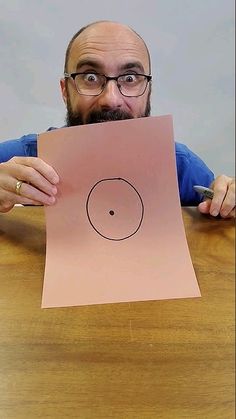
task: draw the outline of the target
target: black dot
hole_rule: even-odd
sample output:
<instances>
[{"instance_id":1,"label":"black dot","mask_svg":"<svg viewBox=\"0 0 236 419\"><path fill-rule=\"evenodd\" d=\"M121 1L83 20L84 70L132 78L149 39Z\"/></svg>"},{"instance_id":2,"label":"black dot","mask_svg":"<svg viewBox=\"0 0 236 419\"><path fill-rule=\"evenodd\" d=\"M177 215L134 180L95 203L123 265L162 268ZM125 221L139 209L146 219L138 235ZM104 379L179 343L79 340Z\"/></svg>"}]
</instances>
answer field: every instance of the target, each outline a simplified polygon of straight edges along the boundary
<instances>
[{"instance_id":1,"label":"black dot","mask_svg":"<svg viewBox=\"0 0 236 419\"><path fill-rule=\"evenodd\" d=\"M110 210L109 213L112 217L114 215L114 211L112 210Z\"/></svg>"}]
</instances>

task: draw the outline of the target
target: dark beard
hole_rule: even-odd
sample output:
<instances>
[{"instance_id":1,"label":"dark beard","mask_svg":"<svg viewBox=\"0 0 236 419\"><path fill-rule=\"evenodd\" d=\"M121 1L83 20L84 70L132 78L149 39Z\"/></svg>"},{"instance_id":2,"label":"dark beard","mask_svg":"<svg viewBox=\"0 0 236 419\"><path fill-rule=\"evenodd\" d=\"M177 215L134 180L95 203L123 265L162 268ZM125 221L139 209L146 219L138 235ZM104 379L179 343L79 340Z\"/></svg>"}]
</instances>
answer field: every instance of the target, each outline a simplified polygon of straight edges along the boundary
<instances>
[{"instance_id":1,"label":"dark beard","mask_svg":"<svg viewBox=\"0 0 236 419\"><path fill-rule=\"evenodd\" d=\"M73 113L71 106L70 101L68 101L67 105L66 126L75 126L79 125L96 123L108 121L124 120L129 119L133 119L133 116L129 113L118 109L112 110L94 111L89 114L85 122L83 121L81 112ZM147 99L147 103L146 108L144 114L142 114L138 117L146 117L150 116L151 111L150 100L150 93Z\"/></svg>"},{"instance_id":2,"label":"dark beard","mask_svg":"<svg viewBox=\"0 0 236 419\"><path fill-rule=\"evenodd\" d=\"M85 122L85 124L90 124L103 122L108 121L113 121L120 120L131 119L132 117L129 113L118 110L111 110L107 111L94 111L89 114ZM81 113L79 113L75 114L68 109L66 119L67 126L73 126L82 125L84 124Z\"/></svg>"}]
</instances>

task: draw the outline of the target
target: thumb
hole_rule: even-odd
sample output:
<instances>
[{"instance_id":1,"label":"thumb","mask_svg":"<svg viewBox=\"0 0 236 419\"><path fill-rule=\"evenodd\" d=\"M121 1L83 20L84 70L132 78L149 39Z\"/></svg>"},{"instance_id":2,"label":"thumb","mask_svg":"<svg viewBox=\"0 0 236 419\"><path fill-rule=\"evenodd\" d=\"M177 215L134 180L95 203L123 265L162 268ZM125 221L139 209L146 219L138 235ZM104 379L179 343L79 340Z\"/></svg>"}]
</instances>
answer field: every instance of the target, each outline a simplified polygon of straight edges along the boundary
<instances>
[{"instance_id":1,"label":"thumb","mask_svg":"<svg viewBox=\"0 0 236 419\"><path fill-rule=\"evenodd\" d=\"M202 202L198 205L198 208L201 213L208 214L210 212L211 200L208 199Z\"/></svg>"}]
</instances>

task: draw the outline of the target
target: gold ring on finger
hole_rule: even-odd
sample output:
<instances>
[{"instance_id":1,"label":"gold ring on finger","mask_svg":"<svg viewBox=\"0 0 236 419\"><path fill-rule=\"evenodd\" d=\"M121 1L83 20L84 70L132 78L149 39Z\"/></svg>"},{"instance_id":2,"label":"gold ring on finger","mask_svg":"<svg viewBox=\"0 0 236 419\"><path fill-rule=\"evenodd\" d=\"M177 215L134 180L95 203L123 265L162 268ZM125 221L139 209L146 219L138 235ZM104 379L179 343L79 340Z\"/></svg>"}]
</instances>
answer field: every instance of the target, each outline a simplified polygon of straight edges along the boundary
<instances>
[{"instance_id":1,"label":"gold ring on finger","mask_svg":"<svg viewBox=\"0 0 236 419\"><path fill-rule=\"evenodd\" d=\"M15 191L17 195L20 195L21 185L22 187L23 181L18 180L15 187Z\"/></svg>"}]
</instances>

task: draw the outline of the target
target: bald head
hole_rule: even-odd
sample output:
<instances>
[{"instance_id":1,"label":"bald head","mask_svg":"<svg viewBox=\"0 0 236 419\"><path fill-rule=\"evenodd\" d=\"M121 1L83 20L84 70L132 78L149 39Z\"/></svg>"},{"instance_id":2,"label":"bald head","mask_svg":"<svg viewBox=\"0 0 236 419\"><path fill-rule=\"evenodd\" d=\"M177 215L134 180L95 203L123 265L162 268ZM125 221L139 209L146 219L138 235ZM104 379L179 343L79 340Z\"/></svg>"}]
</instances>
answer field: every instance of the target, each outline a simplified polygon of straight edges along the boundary
<instances>
[{"instance_id":1,"label":"bald head","mask_svg":"<svg viewBox=\"0 0 236 419\"><path fill-rule=\"evenodd\" d=\"M82 28L74 35L69 44L66 52L65 69L65 76L61 81L61 88L64 101L67 107L67 125L75 125L100 122L117 119L137 118L150 115L151 76L150 71L150 59L148 50L144 41L136 32L127 26L116 22L106 21L99 21Z\"/></svg>"},{"instance_id":2,"label":"bald head","mask_svg":"<svg viewBox=\"0 0 236 419\"><path fill-rule=\"evenodd\" d=\"M78 45L80 41L92 39L99 39L99 37L105 36L107 39L107 44L112 44L112 38L114 38L118 41L124 45L131 40L136 38L136 45L141 48L144 52L148 61L148 74L151 74L151 63L149 51L146 44L139 34L132 29L128 26L117 22L109 21L97 21L89 24L81 28L78 32L74 34L68 45L66 52L65 59L64 71L69 73L69 64L71 51L74 44Z\"/></svg>"}]
</instances>

